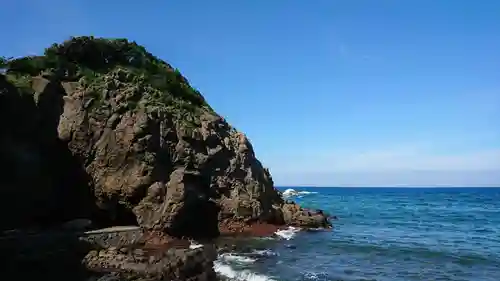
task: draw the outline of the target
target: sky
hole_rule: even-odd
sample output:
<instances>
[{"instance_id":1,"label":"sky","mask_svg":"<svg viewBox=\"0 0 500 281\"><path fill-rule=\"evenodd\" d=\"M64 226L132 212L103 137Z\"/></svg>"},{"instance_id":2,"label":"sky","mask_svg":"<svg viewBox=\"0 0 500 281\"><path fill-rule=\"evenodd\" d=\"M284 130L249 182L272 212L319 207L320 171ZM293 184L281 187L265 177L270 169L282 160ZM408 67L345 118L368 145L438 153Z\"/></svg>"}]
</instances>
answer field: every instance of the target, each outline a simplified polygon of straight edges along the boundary
<instances>
[{"instance_id":1,"label":"sky","mask_svg":"<svg viewBox=\"0 0 500 281\"><path fill-rule=\"evenodd\" d=\"M0 56L18 56L41 53L44 48L73 36L86 35L105 37L127 38L145 46L150 52L178 68L205 97L215 110L249 138L259 159L270 170L276 185L355 186L500 186L500 8L500 1L440 0L324 0L308 1L290 0L214 1L174 0L123 1L3 0L3 26Z\"/></svg>"}]
</instances>

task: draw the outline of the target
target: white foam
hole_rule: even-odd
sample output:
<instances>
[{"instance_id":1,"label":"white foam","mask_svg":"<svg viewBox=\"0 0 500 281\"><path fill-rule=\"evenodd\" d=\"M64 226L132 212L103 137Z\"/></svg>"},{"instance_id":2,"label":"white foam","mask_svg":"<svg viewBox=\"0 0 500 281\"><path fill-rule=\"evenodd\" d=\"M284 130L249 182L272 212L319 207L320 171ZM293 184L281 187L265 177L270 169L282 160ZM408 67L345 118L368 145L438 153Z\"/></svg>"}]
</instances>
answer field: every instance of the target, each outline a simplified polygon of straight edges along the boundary
<instances>
[{"instance_id":1,"label":"white foam","mask_svg":"<svg viewBox=\"0 0 500 281\"><path fill-rule=\"evenodd\" d=\"M283 197L288 198L286 197L298 196L300 197L306 195L312 194L316 194L319 192L307 191L297 191L293 189L289 188L291 189L287 189L282 193Z\"/></svg>"},{"instance_id":2,"label":"white foam","mask_svg":"<svg viewBox=\"0 0 500 281\"><path fill-rule=\"evenodd\" d=\"M276 231L275 234L281 238L285 239L286 240L291 240L300 230L300 228L292 227L294 226L289 226L287 229L281 230Z\"/></svg>"},{"instance_id":3,"label":"white foam","mask_svg":"<svg viewBox=\"0 0 500 281\"><path fill-rule=\"evenodd\" d=\"M189 247L191 249L195 249L203 247L203 245L201 244L195 243L197 242L192 242Z\"/></svg>"},{"instance_id":4,"label":"white foam","mask_svg":"<svg viewBox=\"0 0 500 281\"><path fill-rule=\"evenodd\" d=\"M326 230L323 228L322 228L307 228L307 231L312 232L319 231L317 232L322 231Z\"/></svg>"},{"instance_id":5,"label":"white foam","mask_svg":"<svg viewBox=\"0 0 500 281\"><path fill-rule=\"evenodd\" d=\"M305 191L299 191L298 194L301 195L316 194L319 192Z\"/></svg>"},{"instance_id":6,"label":"white foam","mask_svg":"<svg viewBox=\"0 0 500 281\"><path fill-rule=\"evenodd\" d=\"M232 280L241 281L275 281L270 277L255 273L248 270L235 270L230 266L219 261L214 261L214 268L215 272L223 276Z\"/></svg>"},{"instance_id":7,"label":"white foam","mask_svg":"<svg viewBox=\"0 0 500 281\"><path fill-rule=\"evenodd\" d=\"M266 250L255 250L251 253L253 254L261 256L268 256L266 257L275 256L279 256L279 254L268 249L264 249Z\"/></svg>"},{"instance_id":8,"label":"white foam","mask_svg":"<svg viewBox=\"0 0 500 281\"><path fill-rule=\"evenodd\" d=\"M296 191L293 189L287 189L281 194L285 197L288 197L298 195L297 191Z\"/></svg>"},{"instance_id":9,"label":"white foam","mask_svg":"<svg viewBox=\"0 0 500 281\"><path fill-rule=\"evenodd\" d=\"M246 264L250 263L254 263L256 260L252 258L238 255L232 254L228 253L230 254L223 254L218 257L222 260L224 260L229 262L242 263Z\"/></svg>"}]
</instances>

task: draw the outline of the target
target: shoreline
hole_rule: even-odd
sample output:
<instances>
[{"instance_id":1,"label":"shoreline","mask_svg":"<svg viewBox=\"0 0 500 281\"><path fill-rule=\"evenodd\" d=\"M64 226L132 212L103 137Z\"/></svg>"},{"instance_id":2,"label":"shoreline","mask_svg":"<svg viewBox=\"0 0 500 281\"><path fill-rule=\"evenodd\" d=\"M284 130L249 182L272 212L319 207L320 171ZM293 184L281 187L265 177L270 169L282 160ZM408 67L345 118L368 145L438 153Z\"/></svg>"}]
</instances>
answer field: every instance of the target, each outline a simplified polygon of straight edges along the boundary
<instances>
[{"instance_id":1,"label":"shoreline","mask_svg":"<svg viewBox=\"0 0 500 281\"><path fill-rule=\"evenodd\" d=\"M6 258L9 258L9 270L21 280L27 280L34 277L28 272L22 272L21 268L45 268L43 272L50 272L50 278L58 277L79 276L76 280L95 280L95 278L119 277L126 279L139 277L148 280L158 280L162 278L181 278L196 281L218 280L215 271L218 254L228 249L237 247L236 240L275 236L280 231L285 231L291 227L297 232L310 230L286 225L277 226L269 224L257 223L244 228L242 232L221 231L221 235L214 239L198 240L173 238L153 232L143 232L139 227L129 226L119 226L83 231L54 230L24 233L20 231L15 234L0 237L0 245ZM63 261L72 265L62 267L57 261ZM197 271L190 270L198 267Z\"/></svg>"}]
</instances>

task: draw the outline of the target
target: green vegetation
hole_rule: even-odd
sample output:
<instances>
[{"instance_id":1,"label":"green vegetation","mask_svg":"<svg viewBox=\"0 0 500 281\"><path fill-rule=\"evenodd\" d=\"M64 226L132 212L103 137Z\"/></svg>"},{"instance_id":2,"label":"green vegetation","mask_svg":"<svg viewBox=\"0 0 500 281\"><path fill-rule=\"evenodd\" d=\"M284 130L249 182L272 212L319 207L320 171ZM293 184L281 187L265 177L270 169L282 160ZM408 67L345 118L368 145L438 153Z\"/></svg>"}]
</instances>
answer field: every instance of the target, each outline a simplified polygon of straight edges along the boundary
<instances>
[{"instance_id":1,"label":"green vegetation","mask_svg":"<svg viewBox=\"0 0 500 281\"><path fill-rule=\"evenodd\" d=\"M25 89L30 87L30 77L41 75L51 80L71 82L79 82L80 87L84 88L89 101L89 107L96 110L109 105L109 100L112 96L119 104L119 108L133 110L139 106L143 106L153 110L167 110L177 118L185 120L194 120L193 115L203 109L212 111L201 94L190 86L186 78L182 76L178 70L174 69L167 63L147 52L145 48L125 39L109 39L89 37L74 37L60 44L54 44L45 50L44 55L40 56L31 56L12 59L0 58L0 68L6 73L9 80L19 87Z\"/></svg>"},{"instance_id":2,"label":"green vegetation","mask_svg":"<svg viewBox=\"0 0 500 281\"><path fill-rule=\"evenodd\" d=\"M7 69L9 68L10 59L8 59L4 57L0 57L0 75L2 75L6 74L5 78L10 82L16 87L19 89L19 93L22 94L30 94L33 92L31 89L32 80L30 75L25 73L17 73L13 72L7 73Z\"/></svg>"},{"instance_id":3,"label":"green vegetation","mask_svg":"<svg viewBox=\"0 0 500 281\"><path fill-rule=\"evenodd\" d=\"M0 57L0 70L2 70L2 71L6 68L8 63L8 59L4 57Z\"/></svg>"}]
</instances>

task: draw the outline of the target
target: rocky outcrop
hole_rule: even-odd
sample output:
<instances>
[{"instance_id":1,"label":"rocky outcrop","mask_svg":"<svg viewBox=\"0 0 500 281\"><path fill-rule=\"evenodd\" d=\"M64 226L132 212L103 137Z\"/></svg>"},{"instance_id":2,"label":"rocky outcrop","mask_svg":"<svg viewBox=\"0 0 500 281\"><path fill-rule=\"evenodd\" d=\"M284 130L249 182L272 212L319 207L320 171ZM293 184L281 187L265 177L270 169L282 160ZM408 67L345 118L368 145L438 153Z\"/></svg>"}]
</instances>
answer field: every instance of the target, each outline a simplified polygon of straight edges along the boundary
<instances>
[{"instance_id":1,"label":"rocky outcrop","mask_svg":"<svg viewBox=\"0 0 500 281\"><path fill-rule=\"evenodd\" d=\"M253 148L244 134L235 130L216 113L204 109L197 118L195 127L187 128L170 112L161 108L151 108L139 106L133 110L123 110L124 104L116 101L131 102L126 99L132 85L120 80L119 76L110 75L109 82L115 89L104 89L109 97L101 103L99 112L89 110L86 90L78 85L63 84L65 89L69 89L64 96L64 109L58 126L59 138L67 143L73 154L84 160L85 169L92 179L95 195L101 208L118 217L120 210L128 210L134 213L139 224L148 229L165 230L173 236L214 237L218 235L217 221L267 222L273 224L290 224L308 226L327 226L326 220L310 219L311 214L303 211L296 205L292 208L285 204L274 187L270 174L256 158ZM144 103L139 99L138 104Z\"/></svg>"},{"instance_id":2,"label":"rocky outcrop","mask_svg":"<svg viewBox=\"0 0 500 281\"><path fill-rule=\"evenodd\" d=\"M145 251L141 249L129 250L124 248L120 249L112 248L107 248L99 251L95 250L88 253L83 260L84 265L91 271L107 275L117 280L127 280L131 279L150 280L174 280L207 281L216 280L216 275L212 263L216 256L215 248L208 250L204 248L192 249L170 249L163 251Z\"/></svg>"},{"instance_id":3,"label":"rocky outcrop","mask_svg":"<svg viewBox=\"0 0 500 281\"><path fill-rule=\"evenodd\" d=\"M303 209L297 204L291 201L287 201L282 207L283 217L285 224L294 226L314 228L329 226L328 216L326 216L322 210L315 210Z\"/></svg>"},{"instance_id":4,"label":"rocky outcrop","mask_svg":"<svg viewBox=\"0 0 500 281\"><path fill-rule=\"evenodd\" d=\"M110 101L104 101L103 109L99 115L86 109L85 90L76 86L73 91L66 93L63 113L58 126L59 138L68 143L69 150L85 160L85 169L92 178L96 196L102 209L116 212L119 204L135 213L139 224L150 229L167 229L173 236L217 236L217 221L226 219L261 220L282 224L279 213L282 200L274 188L271 177L255 157L251 144L243 134L231 128L223 119L212 112L206 111L200 113L197 127L187 128L169 112L159 108L138 107L135 111L120 111L121 105L112 100L121 100L129 85L125 83L124 88L108 92Z\"/></svg>"},{"instance_id":5,"label":"rocky outcrop","mask_svg":"<svg viewBox=\"0 0 500 281\"><path fill-rule=\"evenodd\" d=\"M217 280L212 264L216 257L216 251L213 246L207 245L193 249L189 249L189 243L174 243L157 245L153 244L147 244L141 231L132 229L121 231L94 231L90 233L73 233L59 230L41 233L18 233L0 237L0 256L2 260L0 267L4 275L15 277L16 280L52 279L61 280L179 280L204 281Z\"/></svg>"},{"instance_id":6,"label":"rocky outcrop","mask_svg":"<svg viewBox=\"0 0 500 281\"><path fill-rule=\"evenodd\" d=\"M1 103L5 108L0 119L7 123L1 139L2 161L11 163L12 175L24 174L4 185L17 186L42 185L34 199L55 207L49 211L43 206L37 206L39 216L55 218L60 214L67 214L62 220L85 217L107 224L138 224L147 229L165 231L175 237L216 237L219 233L219 224L226 226L259 223L278 225L290 224L302 226L329 226L322 214L302 210L296 205L285 204L279 193L274 187L271 175L256 158L252 145L245 135L232 127L209 107L199 93L191 88L186 79L169 65L153 57L142 48L122 40L113 41L83 37L73 39L46 51L46 56L12 62L6 76L30 81L29 89L12 86L3 78L3 92L10 92L11 100ZM50 74L46 65L55 61L57 68ZM18 193L5 198L22 199ZM35 66L40 68L37 76L32 76ZM142 65L133 64L138 58L142 58ZM13 119L18 120L16 126L8 121ZM3 192L17 188L2 188ZM94 61L89 62L88 56L93 56Z\"/></svg>"},{"instance_id":7,"label":"rocky outcrop","mask_svg":"<svg viewBox=\"0 0 500 281\"><path fill-rule=\"evenodd\" d=\"M210 239L224 233L273 233L279 226L290 225L313 228L331 226L322 211L305 210L292 202L285 202L275 188L269 171L260 163L248 138L231 126L210 107L200 93L191 87L186 78L168 64L151 55L144 48L126 40L111 40L88 37L78 37L46 49L44 56L15 59L5 63L5 74L0 74L0 163L5 167L0 178L0 215L3 229L31 226L36 221L41 227L77 219L77 223L66 224L66 228L89 226L88 219L96 226L123 225L138 225L148 233L160 233L159 237ZM90 267L96 268L96 264L105 264L105 269L120 267L120 272L132 271L150 273L157 277L165 273L159 268L167 268L173 279L209 280L211 275L201 278L189 275L188 255L167 258L163 256L151 263L130 261L138 258L124 253L112 255L123 258L117 265L117 259L109 259L109 251L90 253L85 260ZM200 268L205 268L211 263L210 259ZM177 267L168 265L173 259Z\"/></svg>"},{"instance_id":8,"label":"rocky outcrop","mask_svg":"<svg viewBox=\"0 0 500 281\"><path fill-rule=\"evenodd\" d=\"M39 120L35 126L47 131L45 143L54 143L68 151L72 161L78 163L69 174L78 175L72 182L64 181L65 185L78 185L79 189L92 192L93 202L80 202L79 209L89 209L83 212L104 224L137 224L149 230L164 231L172 236L202 238L218 236L220 227L231 232L254 224L289 225L312 227L329 225L323 214L303 210L297 205L285 203L274 186L270 173L257 159L251 143L245 135L232 127L208 106L199 93L190 87L186 79L169 65L153 57L141 47L122 40L113 41L83 37L73 39L46 51L45 58L38 58L26 68L35 74L34 67L56 61L58 69L51 74L45 68L39 71L40 75L30 78ZM12 68L18 71L23 68L23 61L14 63ZM66 159L57 159L67 170ZM55 151L54 144L48 151Z\"/></svg>"}]
</instances>

